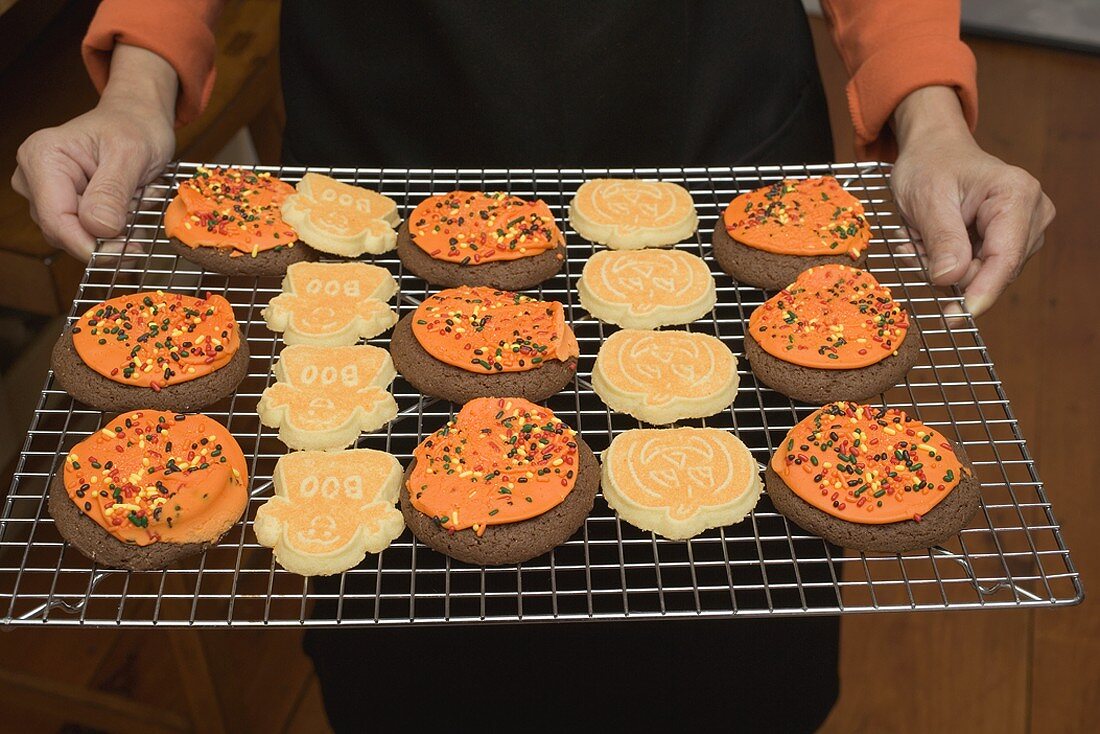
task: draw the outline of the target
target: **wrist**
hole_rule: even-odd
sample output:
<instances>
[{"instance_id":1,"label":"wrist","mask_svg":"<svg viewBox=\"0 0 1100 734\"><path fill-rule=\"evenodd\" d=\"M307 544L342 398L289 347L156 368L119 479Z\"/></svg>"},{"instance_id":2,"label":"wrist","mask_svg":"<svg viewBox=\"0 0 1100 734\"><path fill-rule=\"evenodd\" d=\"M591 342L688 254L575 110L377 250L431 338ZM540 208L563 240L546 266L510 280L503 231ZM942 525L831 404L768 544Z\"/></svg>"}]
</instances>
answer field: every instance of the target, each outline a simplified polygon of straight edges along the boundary
<instances>
[{"instance_id":1,"label":"wrist","mask_svg":"<svg viewBox=\"0 0 1100 734\"><path fill-rule=\"evenodd\" d=\"M108 82L101 96L100 104L120 106L132 113L157 116L171 126L174 122L176 98L178 93L178 77L173 67L163 58L152 52L140 47L119 44L113 51Z\"/></svg>"},{"instance_id":2,"label":"wrist","mask_svg":"<svg viewBox=\"0 0 1100 734\"><path fill-rule=\"evenodd\" d=\"M931 86L918 89L906 96L896 108L891 120L900 151L916 141L937 140L943 142L974 143L956 93L952 88L944 86Z\"/></svg>"}]
</instances>

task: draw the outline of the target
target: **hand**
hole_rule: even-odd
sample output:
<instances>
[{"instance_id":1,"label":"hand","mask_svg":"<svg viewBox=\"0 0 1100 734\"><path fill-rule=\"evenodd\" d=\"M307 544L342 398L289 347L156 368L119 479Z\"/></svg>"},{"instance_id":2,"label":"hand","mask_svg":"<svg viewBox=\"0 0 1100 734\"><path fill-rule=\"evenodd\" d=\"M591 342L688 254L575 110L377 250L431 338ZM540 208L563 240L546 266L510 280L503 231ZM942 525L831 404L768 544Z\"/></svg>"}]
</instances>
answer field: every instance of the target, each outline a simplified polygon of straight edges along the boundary
<instances>
[{"instance_id":1,"label":"hand","mask_svg":"<svg viewBox=\"0 0 1100 734\"><path fill-rule=\"evenodd\" d=\"M29 200L30 214L50 243L82 260L88 260L95 246L95 237L114 237L122 231L135 189L154 179L171 157L175 146L173 123L177 80L174 70L162 58L138 47L118 46L112 59L111 78L96 108L60 126L34 132L17 151L17 167L12 179L13 189Z\"/></svg>"},{"instance_id":2,"label":"hand","mask_svg":"<svg viewBox=\"0 0 1100 734\"><path fill-rule=\"evenodd\" d=\"M945 87L930 87L913 92L899 106L894 117L900 151L892 176L892 185L901 213L919 242L931 280L938 285L957 285L964 291L966 308L974 315L984 313L1019 274L1027 259L1043 246L1045 230L1054 218L1055 208L1031 174L982 151L968 131L954 91Z\"/></svg>"}]
</instances>

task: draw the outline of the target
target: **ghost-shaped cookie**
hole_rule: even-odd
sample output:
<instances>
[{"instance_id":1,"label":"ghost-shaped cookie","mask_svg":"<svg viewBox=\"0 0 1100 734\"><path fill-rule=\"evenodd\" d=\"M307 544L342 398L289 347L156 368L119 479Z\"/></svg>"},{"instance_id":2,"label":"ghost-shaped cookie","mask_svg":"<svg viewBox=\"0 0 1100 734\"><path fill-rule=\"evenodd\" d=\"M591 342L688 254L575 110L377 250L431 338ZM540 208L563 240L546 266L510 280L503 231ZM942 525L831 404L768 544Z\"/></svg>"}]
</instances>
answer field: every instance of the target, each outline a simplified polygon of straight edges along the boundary
<instances>
[{"instance_id":1,"label":"ghost-shaped cookie","mask_svg":"<svg viewBox=\"0 0 1100 734\"><path fill-rule=\"evenodd\" d=\"M345 571L360 563L367 553L379 553L404 531L403 516L396 508L402 475L401 466L391 454L369 449L356 449L340 452L296 451L279 459L273 475L275 494L257 510L253 528L260 544L272 548L277 562L287 570L303 576L330 575Z\"/></svg>"},{"instance_id":2,"label":"ghost-shaped cookie","mask_svg":"<svg viewBox=\"0 0 1100 734\"><path fill-rule=\"evenodd\" d=\"M283 332L283 339L288 345L303 344L334 346L353 344L361 338L373 338L393 326L398 317L387 304L397 291L396 281L387 269L360 262L330 263L301 262L289 266L283 282L283 292L273 298L263 312L264 320L272 331Z\"/></svg>"},{"instance_id":3,"label":"ghost-shaped cookie","mask_svg":"<svg viewBox=\"0 0 1100 734\"><path fill-rule=\"evenodd\" d=\"M295 192L286 198L282 205L282 218L297 231L300 239L319 251L346 257L357 257L363 254L380 254L396 249L396 227L400 221L395 200L372 190L338 181L330 177L315 173L307 173L296 186Z\"/></svg>"},{"instance_id":4,"label":"ghost-shaped cookie","mask_svg":"<svg viewBox=\"0 0 1100 734\"><path fill-rule=\"evenodd\" d=\"M390 355L385 349L367 345L324 347L294 345L284 348L273 370L278 382L266 388L257 405L257 411L263 424L278 429L280 439L291 448L302 450L336 450L345 448L354 442L362 432L374 432L398 415L397 405L388 388L396 374Z\"/></svg>"}]
</instances>

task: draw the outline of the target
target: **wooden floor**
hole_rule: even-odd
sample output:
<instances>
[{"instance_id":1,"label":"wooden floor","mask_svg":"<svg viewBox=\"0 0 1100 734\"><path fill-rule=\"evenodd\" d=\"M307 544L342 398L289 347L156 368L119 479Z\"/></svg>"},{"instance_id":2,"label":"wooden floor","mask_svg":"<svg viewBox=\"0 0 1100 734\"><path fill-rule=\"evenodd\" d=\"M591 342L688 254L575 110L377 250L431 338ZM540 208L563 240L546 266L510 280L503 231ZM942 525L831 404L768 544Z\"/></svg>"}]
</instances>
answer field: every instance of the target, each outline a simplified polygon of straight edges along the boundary
<instances>
[{"instance_id":1,"label":"wooden floor","mask_svg":"<svg viewBox=\"0 0 1100 734\"><path fill-rule=\"evenodd\" d=\"M1093 214L1099 206L1096 170L1100 157L1100 59L984 41L972 41L979 60L982 101L981 140L988 150L1034 172L1043 182L1060 211L1044 249L996 308L981 320L981 328L1045 480L1085 583L1100 583L1100 508L1091 499L1100 483L1100 456L1094 419L1100 412L1097 362L1100 358L1100 331L1090 309L1100 250ZM1100 732L1100 617L1089 604L1071 609L846 617L842 626L841 699L824 730L828 732ZM164 680L176 677L176 644L163 631L69 630L19 630L0 634L0 731L85 731L65 724L89 705L72 693L85 688L136 702L95 719L99 730L317 732L327 729L315 679L296 632L253 630L197 635L212 674L213 689L195 702L164 696ZM841 91L843 75L827 41L818 51L828 85L840 160L851 159L850 133ZM224 712L220 728L201 716L203 700ZM47 691L34 686L41 676L54 684ZM157 713L155 730L142 717Z\"/></svg>"}]
</instances>

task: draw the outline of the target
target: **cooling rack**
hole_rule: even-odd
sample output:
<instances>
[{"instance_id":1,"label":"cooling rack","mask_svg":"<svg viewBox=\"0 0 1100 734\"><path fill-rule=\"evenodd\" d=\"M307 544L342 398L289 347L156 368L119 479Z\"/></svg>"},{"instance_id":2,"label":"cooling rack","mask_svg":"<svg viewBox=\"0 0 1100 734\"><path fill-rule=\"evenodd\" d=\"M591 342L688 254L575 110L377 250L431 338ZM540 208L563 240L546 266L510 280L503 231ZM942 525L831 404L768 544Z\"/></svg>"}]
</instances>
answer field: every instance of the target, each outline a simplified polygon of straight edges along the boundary
<instances>
[{"instance_id":1,"label":"cooling rack","mask_svg":"<svg viewBox=\"0 0 1100 734\"><path fill-rule=\"evenodd\" d=\"M228 277L203 271L167 251L160 220L178 182L192 175L198 164L175 163L141 194L123 237L99 244L87 268L69 319L105 298L152 288L223 293L231 301L250 345L249 370L236 395L205 410L233 432L250 460L251 497L244 519L204 555L164 571L139 573L97 567L63 542L46 511L47 484L68 448L100 427L105 416L75 403L47 378L0 519L0 616L5 624L123 625L127 626L366 625L756 616L1068 605L1083 599L1082 585L994 366L973 320L966 314L949 323L944 309L964 307L959 293L933 290L895 212L885 163L720 168L461 170L259 168L294 183L309 169L379 190L396 200L404 217L425 196L458 188L497 190L546 200L568 238L564 272L540 286L538 296L564 303L582 350L575 383L546 403L599 453L618 432L639 426L633 418L610 412L591 390L588 377L599 345L614 328L594 320L578 304L574 285L593 247L567 228L567 203L584 179L601 176L657 178L682 184L693 194L700 221L698 234L678 247L704 257L716 277L719 302L711 314L686 328L716 335L740 355L748 314L766 298L762 291L737 285L715 266L709 242L714 224L732 196L782 178L832 174L864 202L874 231L868 267L908 306L921 340L922 357L905 382L880 398L962 442L982 483L982 506L970 526L944 546L898 555L851 553L830 546L776 514L766 495L749 518L735 526L713 530L687 542L670 542L620 522L601 499L574 538L545 556L517 566L479 568L450 560L415 541L407 531L390 548L336 578L307 580L280 569L250 528L257 508L270 494L273 465L286 451L273 430L260 426L254 409L283 343L262 322L261 310L280 289L280 279ZM684 422L734 430L763 465L790 427L814 410L757 384L742 358L740 391L731 407L710 419ZM454 414L452 404L422 397L399 377L392 388L401 412L383 431L362 437L359 445L389 451L405 464L415 446ZM430 289L390 255L372 260L392 270L401 287L395 303L401 315L413 309Z\"/></svg>"}]
</instances>

